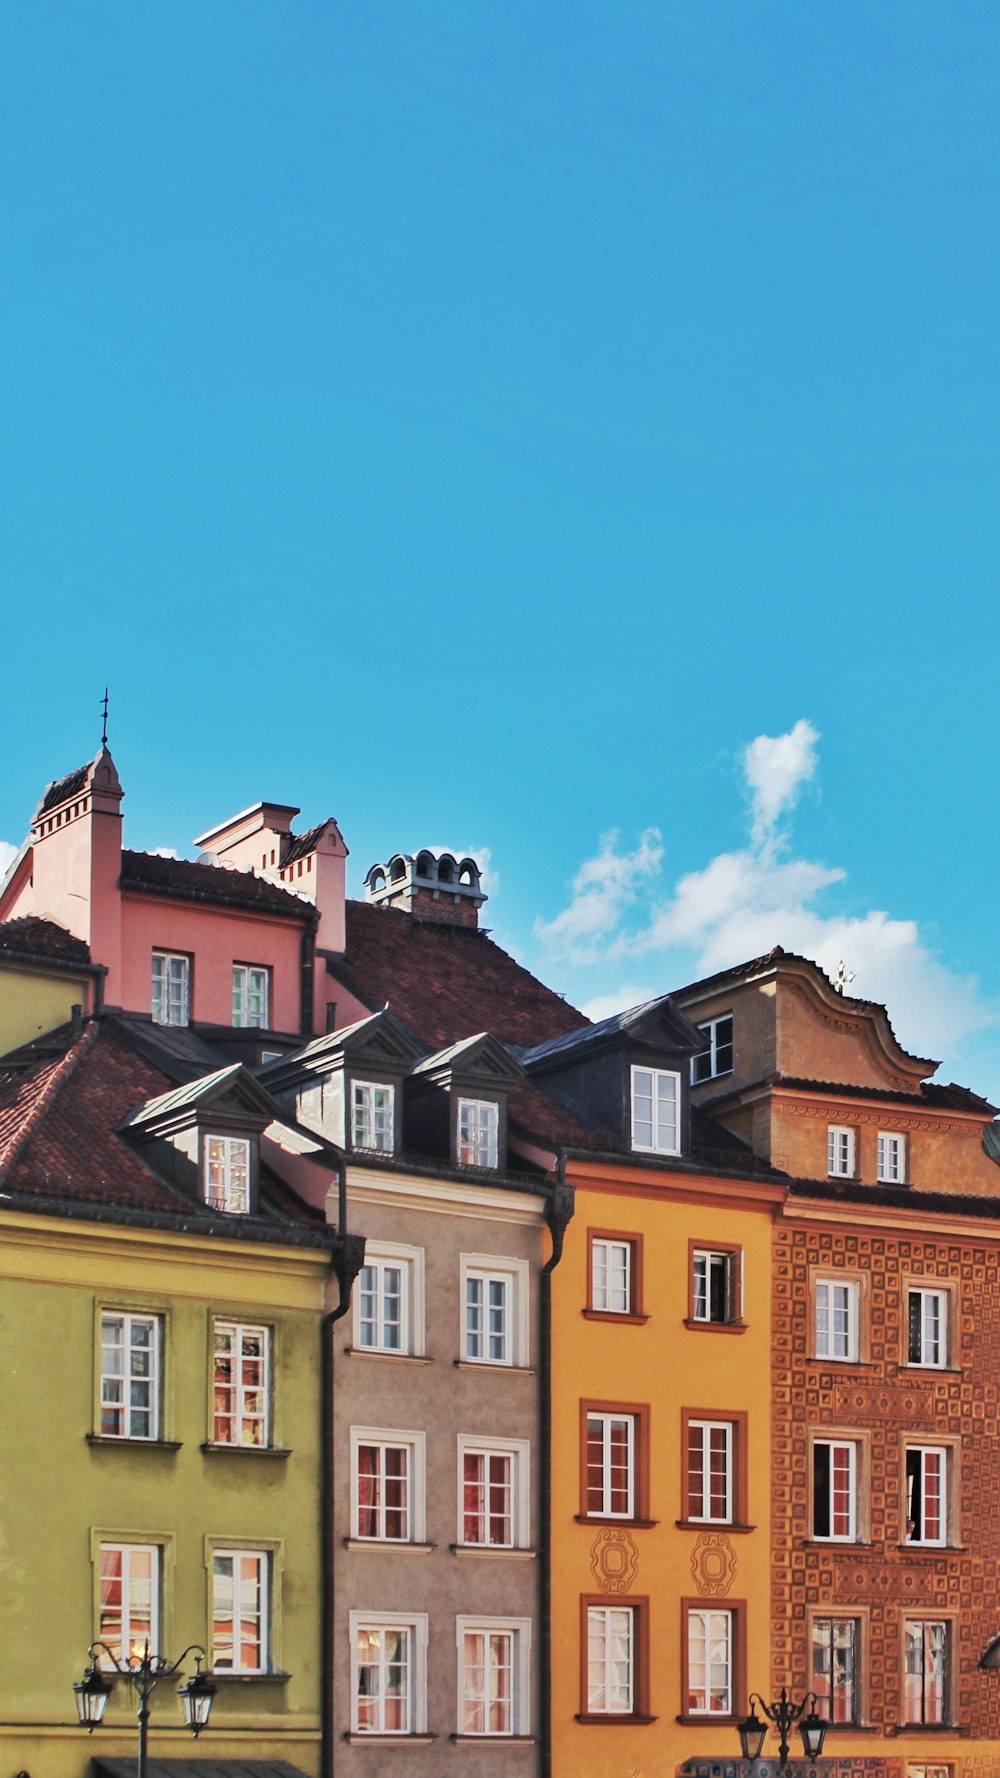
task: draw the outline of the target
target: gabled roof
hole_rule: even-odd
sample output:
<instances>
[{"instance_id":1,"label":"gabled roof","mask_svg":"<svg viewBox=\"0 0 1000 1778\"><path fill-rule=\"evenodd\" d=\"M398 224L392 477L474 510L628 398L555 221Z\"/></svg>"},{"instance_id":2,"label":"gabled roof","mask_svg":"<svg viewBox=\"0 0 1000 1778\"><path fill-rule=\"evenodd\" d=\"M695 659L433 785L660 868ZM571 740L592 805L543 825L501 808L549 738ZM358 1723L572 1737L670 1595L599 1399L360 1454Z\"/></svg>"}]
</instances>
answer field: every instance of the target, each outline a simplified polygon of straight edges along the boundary
<instances>
[{"instance_id":1,"label":"gabled roof","mask_svg":"<svg viewBox=\"0 0 1000 1778\"><path fill-rule=\"evenodd\" d=\"M84 789L94 761L89 761L60 779L52 781L46 788L40 801L38 813L42 814L68 800Z\"/></svg>"},{"instance_id":2,"label":"gabled roof","mask_svg":"<svg viewBox=\"0 0 1000 1778\"><path fill-rule=\"evenodd\" d=\"M138 1129L153 1128L182 1110L218 1106L221 1102L234 1100L258 1117L264 1117L269 1121L281 1116L280 1108L242 1063L237 1062L151 1098L132 1111L123 1121L121 1127Z\"/></svg>"},{"instance_id":3,"label":"gabled roof","mask_svg":"<svg viewBox=\"0 0 1000 1778\"><path fill-rule=\"evenodd\" d=\"M569 1058L576 1052L596 1048L623 1036L654 1046L659 1037L663 1048L693 1054L704 1046L704 1037L695 1024L675 1005L670 996L662 996L654 1000L615 1014L597 1024L585 1025L577 1030L522 1051L521 1058L527 1068Z\"/></svg>"},{"instance_id":4,"label":"gabled roof","mask_svg":"<svg viewBox=\"0 0 1000 1778\"><path fill-rule=\"evenodd\" d=\"M285 916L315 925L318 915L314 904L254 873L194 861L174 859L123 849L121 856L121 886L123 890L143 892L218 905L240 907Z\"/></svg>"},{"instance_id":5,"label":"gabled roof","mask_svg":"<svg viewBox=\"0 0 1000 1778\"><path fill-rule=\"evenodd\" d=\"M298 835L290 835L290 843L281 855L281 864L283 868L313 852L319 839L329 825L329 821L324 821Z\"/></svg>"},{"instance_id":6,"label":"gabled roof","mask_svg":"<svg viewBox=\"0 0 1000 1778\"><path fill-rule=\"evenodd\" d=\"M492 1032L484 1032L460 1040L441 1050L424 1057L411 1071L414 1076L446 1074L456 1072L471 1076L481 1075L513 1084L523 1079L523 1069L510 1050Z\"/></svg>"},{"instance_id":7,"label":"gabled roof","mask_svg":"<svg viewBox=\"0 0 1000 1778\"><path fill-rule=\"evenodd\" d=\"M32 915L28 915L0 923L0 957L20 957L34 961L49 961L78 968L90 966L90 952L86 942L70 933L53 921Z\"/></svg>"},{"instance_id":8,"label":"gabled roof","mask_svg":"<svg viewBox=\"0 0 1000 1778\"><path fill-rule=\"evenodd\" d=\"M263 1083L294 1078L304 1070L321 1074L325 1062L337 1059L344 1053L360 1055L373 1062L384 1059L385 1067L407 1067L425 1052L425 1048L389 1009L384 1009L352 1024L315 1038L296 1050L288 1052L257 1071L257 1076Z\"/></svg>"}]
</instances>

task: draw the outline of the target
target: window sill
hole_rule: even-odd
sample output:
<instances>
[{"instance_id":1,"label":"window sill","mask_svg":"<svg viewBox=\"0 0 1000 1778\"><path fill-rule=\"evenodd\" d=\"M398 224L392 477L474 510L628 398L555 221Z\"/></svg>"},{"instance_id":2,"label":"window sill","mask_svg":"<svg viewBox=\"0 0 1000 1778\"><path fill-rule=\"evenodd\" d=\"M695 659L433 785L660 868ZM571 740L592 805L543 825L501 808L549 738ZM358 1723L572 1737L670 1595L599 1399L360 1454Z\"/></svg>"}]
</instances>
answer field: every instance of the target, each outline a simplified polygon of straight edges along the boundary
<instances>
[{"instance_id":1,"label":"window sill","mask_svg":"<svg viewBox=\"0 0 1000 1778\"><path fill-rule=\"evenodd\" d=\"M639 1517L609 1516L582 1514L576 1514L575 1523L586 1525L605 1526L614 1526L628 1529L643 1528L652 1528L658 1525L661 1521Z\"/></svg>"},{"instance_id":2,"label":"window sill","mask_svg":"<svg viewBox=\"0 0 1000 1778\"><path fill-rule=\"evenodd\" d=\"M865 1361L855 1357L822 1356L815 1354L810 1354L806 1360L808 1364L825 1367L833 1367L837 1370L849 1370L874 1372L881 1371L883 1367L870 1361Z\"/></svg>"},{"instance_id":3,"label":"window sill","mask_svg":"<svg viewBox=\"0 0 1000 1778\"><path fill-rule=\"evenodd\" d=\"M399 1746L405 1748L422 1747L432 1745L438 1736L425 1733L415 1733L385 1734L369 1732L351 1731L344 1733L343 1738L349 1745L357 1747L370 1746L386 1747Z\"/></svg>"},{"instance_id":4,"label":"window sill","mask_svg":"<svg viewBox=\"0 0 1000 1778\"><path fill-rule=\"evenodd\" d=\"M534 1560L538 1552L533 1548L514 1546L451 1543L449 1547L452 1553L458 1556L490 1559L503 1558L509 1560Z\"/></svg>"},{"instance_id":5,"label":"window sill","mask_svg":"<svg viewBox=\"0 0 1000 1778\"><path fill-rule=\"evenodd\" d=\"M743 1719L741 1715L736 1713L706 1712L702 1713L679 1713L675 1719L680 1724L691 1726L699 1726L738 1725Z\"/></svg>"},{"instance_id":6,"label":"window sill","mask_svg":"<svg viewBox=\"0 0 1000 1778\"><path fill-rule=\"evenodd\" d=\"M881 1734L880 1726L867 1722L850 1723L844 1722L827 1722L826 1734L864 1734L877 1735Z\"/></svg>"},{"instance_id":7,"label":"window sill","mask_svg":"<svg viewBox=\"0 0 1000 1778\"><path fill-rule=\"evenodd\" d=\"M588 1307L581 1311L584 1318L603 1323L613 1323L627 1325L645 1325L651 1317L647 1314L634 1312L600 1311Z\"/></svg>"},{"instance_id":8,"label":"window sill","mask_svg":"<svg viewBox=\"0 0 1000 1778\"><path fill-rule=\"evenodd\" d=\"M722 1532L739 1535L751 1533L757 1529L756 1525L723 1521L699 1520L682 1520L675 1521L676 1527L686 1531L705 1532Z\"/></svg>"},{"instance_id":9,"label":"window sill","mask_svg":"<svg viewBox=\"0 0 1000 1778\"><path fill-rule=\"evenodd\" d=\"M356 1347L352 1345L347 1345L342 1349L346 1356L361 1357L367 1360L386 1361L396 1363L400 1362L418 1365L428 1365L435 1361L429 1356L408 1353Z\"/></svg>"},{"instance_id":10,"label":"window sill","mask_svg":"<svg viewBox=\"0 0 1000 1778\"><path fill-rule=\"evenodd\" d=\"M576 1713L574 1720L578 1723L587 1725L642 1726L653 1724L659 1719L655 1716L641 1713Z\"/></svg>"},{"instance_id":11,"label":"window sill","mask_svg":"<svg viewBox=\"0 0 1000 1778\"><path fill-rule=\"evenodd\" d=\"M887 1726L884 1731L887 1738L894 1738L913 1734L920 1735L948 1734L966 1737L970 1734L969 1728L953 1722L942 1722L940 1723L906 1723Z\"/></svg>"},{"instance_id":12,"label":"window sill","mask_svg":"<svg viewBox=\"0 0 1000 1778\"><path fill-rule=\"evenodd\" d=\"M453 1362L455 1368L464 1371L479 1372L484 1370L509 1375L534 1376L536 1373L534 1367L500 1363L488 1360L456 1359Z\"/></svg>"},{"instance_id":13,"label":"window sill","mask_svg":"<svg viewBox=\"0 0 1000 1778\"><path fill-rule=\"evenodd\" d=\"M944 1543L934 1544L928 1542L906 1541L895 1546L900 1552L909 1555L916 1554L930 1557L967 1552L967 1546Z\"/></svg>"},{"instance_id":14,"label":"window sill","mask_svg":"<svg viewBox=\"0 0 1000 1778\"><path fill-rule=\"evenodd\" d=\"M123 1447L134 1450L141 1449L164 1452L173 1452L182 1448L182 1441L126 1437L88 1432L85 1436L86 1442L94 1446L111 1447Z\"/></svg>"},{"instance_id":15,"label":"window sill","mask_svg":"<svg viewBox=\"0 0 1000 1778\"><path fill-rule=\"evenodd\" d=\"M402 1540L390 1540L345 1537L341 1540L345 1549L354 1552L390 1553L396 1555L424 1555L436 1549L438 1545L427 1542L413 1542Z\"/></svg>"},{"instance_id":16,"label":"window sill","mask_svg":"<svg viewBox=\"0 0 1000 1778\"><path fill-rule=\"evenodd\" d=\"M285 1684L292 1678L291 1673L281 1669L259 1672L236 1672L226 1669L210 1669L205 1671L207 1677L217 1684L245 1686L267 1684Z\"/></svg>"},{"instance_id":17,"label":"window sill","mask_svg":"<svg viewBox=\"0 0 1000 1778\"><path fill-rule=\"evenodd\" d=\"M747 1330L748 1324L743 1320L725 1322L705 1320L689 1317L684 1319L684 1326L690 1330L709 1333L736 1334L744 1334Z\"/></svg>"},{"instance_id":18,"label":"window sill","mask_svg":"<svg viewBox=\"0 0 1000 1778\"><path fill-rule=\"evenodd\" d=\"M230 1455L261 1457L275 1459L287 1459L292 1453L290 1448L219 1442L215 1441L203 1441L199 1447L202 1452L209 1454L220 1453Z\"/></svg>"},{"instance_id":19,"label":"window sill","mask_svg":"<svg viewBox=\"0 0 1000 1778\"><path fill-rule=\"evenodd\" d=\"M845 1539L823 1538L803 1538L800 1542L800 1547L804 1549L822 1550L826 1552L835 1551L851 1552L860 1549L875 1548L874 1542L871 1538Z\"/></svg>"},{"instance_id":20,"label":"window sill","mask_svg":"<svg viewBox=\"0 0 1000 1778\"><path fill-rule=\"evenodd\" d=\"M915 1363L908 1363L897 1366L897 1373L911 1378L914 1374L930 1377L949 1377L960 1378L965 1375L964 1367L926 1365Z\"/></svg>"},{"instance_id":21,"label":"window sill","mask_svg":"<svg viewBox=\"0 0 1000 1778\"><path fill-rule=\"evenodd\" d=\"M449 1736L449 1740L456 1744L482 1745L497 1744L503 1745L512 1744L528 1746L536 1746L536 1738L530 1735L508 1734L484 1734L480 1735L460 1733L454 1733Z\"/></svg>"}]
</instances>

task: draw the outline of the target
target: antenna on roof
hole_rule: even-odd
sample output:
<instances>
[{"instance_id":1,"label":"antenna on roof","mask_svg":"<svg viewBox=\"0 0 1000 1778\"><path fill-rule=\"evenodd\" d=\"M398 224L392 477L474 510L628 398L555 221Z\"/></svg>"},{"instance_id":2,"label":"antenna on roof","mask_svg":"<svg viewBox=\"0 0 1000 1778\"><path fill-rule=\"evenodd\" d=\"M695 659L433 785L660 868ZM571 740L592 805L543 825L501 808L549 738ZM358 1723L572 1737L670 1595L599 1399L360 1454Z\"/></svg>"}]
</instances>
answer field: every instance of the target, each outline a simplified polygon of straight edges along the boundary
<instances>
[{"instance_id":1,"label":"antenna on roof","mask_svg":"<svg viewBox=\"0 0 1000 1778\"><path fill-rule=\"evenodd\" d=\"M842 959L839 964L837 974L834 980L834 985L837 992L842 995L846 987L855 980L855 972L847 970L844 962Z\"/></svg>"},{"instance_id":2,"label":"antenna on roof","mask_svg":"<svg viewBox=\"0 0 1000 1778\"><path fill-rule=\"evenodd\" d=\"M106 685L102 703L103 722L101 742L102 748L106 748L107 742L108 706L109 702L108 693L108 688Z\"/></svg>"}]
</instances>

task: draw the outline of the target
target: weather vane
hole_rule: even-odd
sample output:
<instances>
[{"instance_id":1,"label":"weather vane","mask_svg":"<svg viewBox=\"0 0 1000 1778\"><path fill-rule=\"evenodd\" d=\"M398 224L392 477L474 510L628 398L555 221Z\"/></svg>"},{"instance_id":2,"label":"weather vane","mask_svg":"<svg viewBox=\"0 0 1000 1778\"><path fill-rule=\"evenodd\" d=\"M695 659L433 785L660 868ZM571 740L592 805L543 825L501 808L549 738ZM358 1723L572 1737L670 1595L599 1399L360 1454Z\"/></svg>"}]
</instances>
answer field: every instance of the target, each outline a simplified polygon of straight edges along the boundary
<instances>
[{"instance_id":1,"label":"weather vane","mask_svg":"<svg viewBox=\"0 0 1000 1778\"><path fill-rule=\"evenodd\" d=\"M842 958L834 981L834 985L838 993L843 994L846 987L855 980L855 972L847 970Z\"/></svg>"},{"instance_id":2,"label":"weather vane","mask_svg":"<svg viewBox=\"0 0 1000 1778\"><path fill-rule=\"evenodd\" d=\"M101 743L102 747L107 747L107 741L108 703L109 705L108 688L106 685L102 703L103 719L103 723Z\"/></svg>"}]
</instances>

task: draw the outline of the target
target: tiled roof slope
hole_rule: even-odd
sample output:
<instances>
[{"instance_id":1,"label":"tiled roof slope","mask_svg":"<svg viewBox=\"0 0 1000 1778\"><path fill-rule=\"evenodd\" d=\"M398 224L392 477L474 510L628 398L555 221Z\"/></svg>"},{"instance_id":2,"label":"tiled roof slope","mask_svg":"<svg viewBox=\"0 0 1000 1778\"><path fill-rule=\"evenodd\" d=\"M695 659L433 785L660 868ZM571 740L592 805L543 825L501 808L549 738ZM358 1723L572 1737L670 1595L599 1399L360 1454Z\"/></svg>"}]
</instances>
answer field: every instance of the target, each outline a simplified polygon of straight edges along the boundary
<instances>
[{"instance_id":1,"label":"tiled roof slope","mask_svg":"<svg viewBox=\"0 0 1000 1778\"><path fill-rule=\"evenodd\" d=\"M311 903L255 874L187 860L170 859L151 854L123 849L121 856L121 885L123 889L136 889L226 905L243 905L256 910L276 913L314 922L317 912Z\"/></svg>"},{"instance_id":2,"label":"tiled roof slope","mask_svg":"<svg viewBox=\"0 0 1000 1778\"><path fill-rule=\"evenodd\" d=\"M971 1089L955 1083L921 1082L918 1093L894 1089L797 1078L778 1073L765 1083L794 1090L820 1094L874 1099L912 1106L924 1104L943 1109L973 1113L986 1117L993 1117L999 1109Z\"/></svg>"},{"instance_id":3,"label":"tiled roof slope","mask_svg":"<svg viewBox=\"0 0 1000 1778\"><path fill-rule=\"evenodd\" d=\"M298 860L307 856L314 850L317 842L327 824L323 822L298 835L291 836L290 842L281 859L281 863L283 868Z\"/></svg>"},{"instance_id":4,"label":"tiled roof slope","mask_svg":"<svg viewBox=\"0 0 1000 1778\"><path fill-rule=\"evenodd\" d=\"M419 919L395 909L349 900L346 905L346 955L344 965L335 959L331 971L373 1011L385 1004L431 1048L441 1048L476 1032L492 1030L506 1043L526 1047L589 1025L586 1016L530 974L480 930Z\"/></svg>"},{"instance_id":5,"label":"tiled roof slope","mask_svg":"<svg viewBox=\"0 0 1000 1778\"><path fill-rule=\"evenodd\" d=\"M52 782L46 789L41 802L39 813L44 813L79 793L85 787L93 761L89 761L61 779Z\"/></svg>"},{"instance_id":6,"label":"tiled roof slope","mask_svg":"<svg viewBox=\"0 0 1000 1778\"><path fill-rule=\"evenodd\" d=\"M35 959L44 958L57 962L87 965L90 959L89 947L86 942L76 937L54 922L37 916L25 916L0 923L0 956L23 956Z\"/></svg>"}]
</instances>

